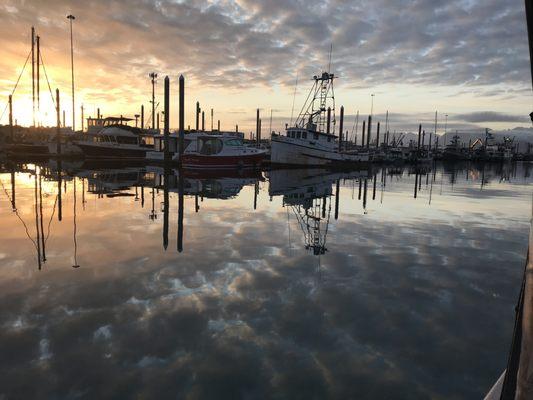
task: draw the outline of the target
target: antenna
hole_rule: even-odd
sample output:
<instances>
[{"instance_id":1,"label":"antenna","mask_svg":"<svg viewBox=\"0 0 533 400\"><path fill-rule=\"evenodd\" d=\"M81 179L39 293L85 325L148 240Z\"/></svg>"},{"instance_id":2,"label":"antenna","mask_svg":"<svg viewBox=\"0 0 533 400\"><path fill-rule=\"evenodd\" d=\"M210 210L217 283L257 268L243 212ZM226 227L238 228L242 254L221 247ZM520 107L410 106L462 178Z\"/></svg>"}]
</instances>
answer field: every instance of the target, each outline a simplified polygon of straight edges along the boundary
<instances>
[{"instance_id":1,"label":"antenna","mask_svg":"<svg viewBox=\"0 0 533 400\"><path fill-rule=\"evenodd\" d=\"M293 114L294 114L295 100L297 90L298 82L298 72L296 75L296 80L294 89L292 106L291 113L290 125L292 126Z\"/></svg>"},{"instance_id":2,"label":"antenna","mask_svg":"<svg viewBox=\"0 0 533 400\"><path fill-rule=\"evenodd\" d=\"M332 57L333 43L331 43L330 46L329 59L328 68L327 72L330 73L331 71L331 61Z\"/></svg>"}]
</instances>

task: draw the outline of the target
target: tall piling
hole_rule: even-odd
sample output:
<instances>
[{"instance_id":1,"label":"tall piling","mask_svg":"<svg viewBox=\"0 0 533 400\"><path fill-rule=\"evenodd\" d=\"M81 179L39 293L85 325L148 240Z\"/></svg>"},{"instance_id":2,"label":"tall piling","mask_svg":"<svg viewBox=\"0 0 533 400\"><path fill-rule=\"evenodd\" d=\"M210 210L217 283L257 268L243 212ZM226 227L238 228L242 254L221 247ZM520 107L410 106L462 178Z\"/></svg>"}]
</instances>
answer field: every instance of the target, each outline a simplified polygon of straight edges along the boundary
<instances>
[{"instance_id":1,"label":"tall piling","mask_svg":"<svg viewBox=\"0 0 533 400\"><path fill-rule=\"evenodd\" d=\"M379 121L377 125L376 140L376 148L379 148L380 132L380 123Z\"/></svg>"},{"instance_id":2,"label":"tall piling","mask_svg":"<svg viewBox=\"0 0 533 400\"><path fill-rule=\"evenodd\" d=\"M160 114L158 111L157 115L157 119L156 128L159 134L160 134Z\"/></svg>"},{"instance_id":3,"label":"tall piling","mask_svg":"<svg viewBox=\"0 0 533 400\"><path fill-rule=\"evenodd\" d=\"M202 131L205 131L205 112L203 111L201 112L202 120Z\"/></svg>"},{"instance_id":4,"label":"tall piling","mask_svg":"<svg viewBox=\"0 0 533 400\"><path fill-rule=\"evenodd\" d=\"M220 120L218 120L217 123L217 129L220 133L221 128L220 127Z\"/></svg>"},{"instance_id":5,"label":"tall piling","mask_svg":"<svg viewBox=\"0 0 533 400\"><path fill-rule=\"evenodd\" d=\"M339 133L339 151L342 151L343 132L344 111L344 106L341 106L340 110L340 114Z\"/></svg>"},{"instance_id":6,"label":"tall piling","mask_svg":"<svg viewBox=\"0 0 533 400\"><path fill-rule=\"evenodd\" d=\"M144 105L141 105L141 129L144 129Z\"/></svg>"},{"instance_id":7,"label":"tall piling","mask_svg":"<svg viewBox=\"0 0 533 400\"><path fill-rule=\"evenodd\" d=\"M361 146L363 147L365 146L365 142L366 126L366 121L363 121L362 128L362 141Z\"/></svg>"},{"instance_id":8,"label":"tall piling","mask_svg":"<svg viewBox=\"0 0 533 400\"><path fill-rule=\"evenodd\" d=\"M214 110L215 109L211 108L211 131L213 131L214 125L213 126L214 116Z\"/></svg>"},{"instance_id":9,"label":"tall piling","mask_svg":"<svg viewBox=\"0 0 533 400\"><path fill-rule=\"evenodd\" d=\"M185 81L183 75L180 75L179 80L179 158L181 164L181 162L184 151L184 137L185 123L184 119L185 109Z\"/></svg>"},{"instance_id":10,"label":"tall piling","mask_svg":"<svg viewBox=\"0 0 533 400\"><path fill-rule=\"evenodd\" d=\"M100 108L97 108L97 119L100 119L101 117Z\"/></svg>"},{"instance_id":11,"label":"tall piling","mask_svg":"<svg viewBox=\"0 0 533 400\"><path fill-rule=\"evenodd\" d=\"M260 139L260 112L259 108L257 108L256 113L256 142L259 147Z\"/></svg>"},{"instance_id":12,"label":"tall piling","mask_svg":"<svg viewBox=\"0 0 533 400\"><path fill-rule=\"evenodd\" d=\"M59 89L56 89L56 119L57 117L56 126L56 144L57 156L60 157L61 155L61 130L60 109L60 98Z\"/></svg>"},{"instance_id":13,"label":"tall piling","mask_svg":"<svg viewBox=\"0 0 533 400\"><path fill-rule=\"evenodd\" d=\"M372 121L372 117L371 114L368 118L367 135L367 148L371 147L370 146L371 129Z\"/></svg>"},{"instance_id":14,"label":"tall piling","mask_svg":"<svg viewBox=\"0 0 533 400\"><path fill-rule=\"evenodd\" d=\"M420 150L421 140L422 126L420 123L419 127L418 136L418 144L417 149Z\"/></svg>"},{"instance_id":15,"label":"tall piling","mask_svg":"<svg viewBox=\"0 0 533 400\"><path fill-rule=\"evenodd\" d=\"M168 165L170 161L169 146L169 126L170 106L169 102L170 96L170 91L169 78L167 75L164 80L164 157L165 165Z\"/></svg>"},{"instance_id":16,"label":"tall piling","mask_svg":"<svg viewBox=\"0 0 533 400\"><path fill-rule=\"evenodd\" d=\"M200 104L198 100L196 103L196 109L195 118L196 126L195 124L196 131L199 131L199 127L200 111Z\"/></svg>"}]
</instances>

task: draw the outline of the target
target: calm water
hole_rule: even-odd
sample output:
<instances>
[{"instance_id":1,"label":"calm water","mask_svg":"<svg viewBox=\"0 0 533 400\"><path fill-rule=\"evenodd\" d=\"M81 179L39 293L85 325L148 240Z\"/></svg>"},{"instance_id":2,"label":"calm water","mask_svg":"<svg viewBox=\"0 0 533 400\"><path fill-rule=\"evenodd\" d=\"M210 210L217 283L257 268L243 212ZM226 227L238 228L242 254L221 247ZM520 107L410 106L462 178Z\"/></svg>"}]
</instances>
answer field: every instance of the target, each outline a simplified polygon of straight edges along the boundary
<instances>
[{"instance_id":1,"label":"calm water","mask_svg":"<svg viewBox=\"0 0 533 400\"><path fill-rule=\"evenodd\" d=\"M424 169L392 168L346 173L291 170L229 176L197 176L151 168L80 165L64 162L59 175L57 165L2 165L0 199L0 398L41 398L340 399L481 399L505 367L528 240L532 179L527 165L490 166L456 165ZM16 193L13 212L13 183Z\"/></svg>"}]
</instances>

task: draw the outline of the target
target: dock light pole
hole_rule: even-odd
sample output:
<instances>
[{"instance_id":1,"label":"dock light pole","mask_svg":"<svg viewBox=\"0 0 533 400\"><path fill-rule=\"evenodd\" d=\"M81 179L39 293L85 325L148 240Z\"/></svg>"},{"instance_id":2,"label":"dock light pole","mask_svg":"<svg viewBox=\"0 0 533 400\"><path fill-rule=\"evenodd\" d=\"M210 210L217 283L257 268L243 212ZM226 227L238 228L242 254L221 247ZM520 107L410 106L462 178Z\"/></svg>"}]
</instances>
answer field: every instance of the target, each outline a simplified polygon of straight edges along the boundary
<instances>
[{"instance_id":1,"label":"dock light pole","mask_svg":"<svg viewBox=\"0 0 533 400\"><path fill-rule=\"evenodd\" d=\"M75 16L71 14L66 17L68 18L70 22L70 31L71 53L71 71L72 93L72 129L74 133L75 131L75 93L74 72L73 49L73 20L75 20Z\"/></svg>"},{"instance_id":2,"label":"dock light pole","mask_svg":"<svg viewBox=\"0 0 533 400\"><path fill-rule=\"evenodd\" d=\"M151 77L152 89L152 129L155 129L155 87L157 76L158 76L157 73L153 72L149 74L150 79Z\"/></svg>"}]
</instances>

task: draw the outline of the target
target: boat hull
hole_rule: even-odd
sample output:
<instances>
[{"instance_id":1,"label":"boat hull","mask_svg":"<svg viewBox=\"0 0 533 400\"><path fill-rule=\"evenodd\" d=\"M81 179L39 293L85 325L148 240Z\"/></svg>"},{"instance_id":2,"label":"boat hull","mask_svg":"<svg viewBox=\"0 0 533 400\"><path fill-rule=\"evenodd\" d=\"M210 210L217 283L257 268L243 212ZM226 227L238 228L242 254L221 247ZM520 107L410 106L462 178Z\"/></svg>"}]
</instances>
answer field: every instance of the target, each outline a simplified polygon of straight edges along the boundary
<instances>
[{"instance_id":1,"label":"boat hull","mask_svg":"<svg viewBox=\"0 0 533 400\"><path fill-rule=\"evenodd\" d=\"M336 151L310 147L305 145L272 138L271 144L271 164L289 165L310 166L325 166L349 164L365 162L369 162L369 155L341 153Z\"/></svg>"},{"instance_id":2,"label":"boat hull","mask_svg":"<svg viewBox=\"0 0 533 400\"><path fill-rule=\"evenodd\" d=\"M86 158L99 159L145 159L146 153L148 149L138 148L140 147L110 146L99 145L90 143L77 142L76 144L82 151Z\"/></svg>"}]
</instances>

